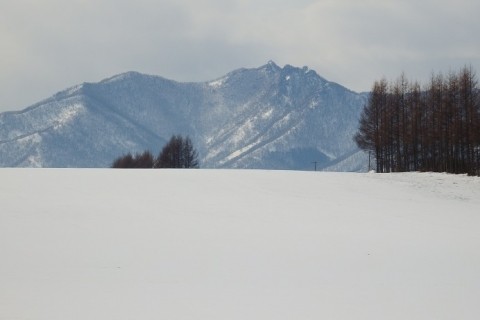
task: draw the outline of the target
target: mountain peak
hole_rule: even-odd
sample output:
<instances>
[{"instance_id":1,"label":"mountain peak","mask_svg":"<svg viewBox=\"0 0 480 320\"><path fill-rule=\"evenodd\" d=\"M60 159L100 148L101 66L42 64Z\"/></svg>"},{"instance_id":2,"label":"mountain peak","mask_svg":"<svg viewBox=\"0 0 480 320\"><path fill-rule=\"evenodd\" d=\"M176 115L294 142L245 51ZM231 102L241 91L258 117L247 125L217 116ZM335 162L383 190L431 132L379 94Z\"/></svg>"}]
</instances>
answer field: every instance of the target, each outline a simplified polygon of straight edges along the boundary
<instances>
[{"instance_id":1,"label":"mountain peak","mask_svg":"<svg viewBox=\"0 0 480 320\"><path fill-rule=\"evenodd\" d=\"M267 65L273 66L274 67L278 67L278 66L273 60L269 60L267 63Z\"/></svg>"},{"instance_id":2,"label":"mountain peak","mask_svg":"<svg viewBox=\"0 0 480 320\"><path fill-rule=\"evenodd\" d=\"M121 73L117 75L110 77L101 81L102 83L106 83L120 81L131 78L135 78L139 76L143 76L144 75L136 71L129 71L127 72Z\"/></svg>"},{"instance_id":3,"label":"mountain peak","mask_svg":"<svg viewBox=\"0 0 480 320\"><path fill-rule=\"evenodd\" d=\"M282 68L277 65L273 60L269 60L267 63L267 64L260 68L264 68L268 70L274 71L278 71L282 69Z\"/></svg>"},{"instance_id":4,"label":"mountain peak","mask_svg":"<svg viewBox=\"0 0 480 320\"><path fill-rule=\"evenodd\" d=\"M107 167L116 157L129 152L156 151L174 134L190 135L200 155L202 167L217 168L257 168L310 170L312 161L321 161L321 167L335 166L336 170L356 170L361 167L361 157L353 158L358 150L352 138L358 127L358 118L366 98L340 87L330 90L313 70L286 65L282 68L272 61L268 61L265 65L255 68L235 70L213 81L198 83L182 83L156 76L147 75L136 72L127 72L106 79L97 83L88 83L68 89L57 95L36 105L20 114L0 114L0 166L85 167Z\"/></svg>"}]
</instances>

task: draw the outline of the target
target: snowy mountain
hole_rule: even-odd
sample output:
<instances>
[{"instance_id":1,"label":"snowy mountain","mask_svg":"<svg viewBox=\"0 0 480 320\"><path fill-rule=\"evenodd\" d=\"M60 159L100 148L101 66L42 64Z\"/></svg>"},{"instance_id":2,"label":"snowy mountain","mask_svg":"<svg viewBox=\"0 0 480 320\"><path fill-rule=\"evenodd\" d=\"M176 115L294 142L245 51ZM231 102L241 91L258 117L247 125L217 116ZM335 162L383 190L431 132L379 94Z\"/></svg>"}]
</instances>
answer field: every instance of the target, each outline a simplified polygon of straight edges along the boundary
<instances>
[{"instance_id":1,"label":"snowy mountain","mask_svg":"<svg viewBox=\"0 0 480 320\"><path fill-rule=\"evenodd\" d=\"M335 83L328 81L306 67L298 68L288 65L282 68L270 62L255 69L239 69L213 81L198 83L181 83L160 77L130 72L95 83L84 83L61 92L20 112L8 112L0 114L0 166L9 167L108 167L116 157L129 152L140 152L148 149L156 154L172 134L189 135L200 154L200 166L208 168L312 169L315 160L319 169L342 171L364 170L367 162L363 153L358 151L352 138L357 128L359 115L366 100L366 95L353 92Z\"/></svg>"}]
</instances>

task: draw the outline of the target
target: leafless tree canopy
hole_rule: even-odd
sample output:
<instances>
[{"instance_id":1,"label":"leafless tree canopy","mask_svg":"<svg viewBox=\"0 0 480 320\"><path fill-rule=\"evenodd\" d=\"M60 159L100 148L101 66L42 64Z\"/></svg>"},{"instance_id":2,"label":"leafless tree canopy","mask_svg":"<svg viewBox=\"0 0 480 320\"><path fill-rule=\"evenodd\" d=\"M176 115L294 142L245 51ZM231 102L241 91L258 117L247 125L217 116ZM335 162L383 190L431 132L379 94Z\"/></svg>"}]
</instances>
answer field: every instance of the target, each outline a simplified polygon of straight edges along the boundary
<instances>
[{"instance_id":1,"label":"leafless tree canopy","mask_svg":"<svg viewBox=\"0 0 480 320\"><path fill-rule=\"evenodd\" d=\"M392 84L383 79L374 83L370 98L362 113L358 132L354 139L361 149L371 152L375 156L377 172L426 171L457 173L467 173L473 175L480 175L480 97L477 78L472 68L465 67L458 72L444 76L440 74L432 76L429 84L423 88L416 82L409 82L403 74Z\"/></svg>"},{"instance_id":2,"label":"leafless tree canopy","mask_svg":"<svg viewBox=\"0 0 480 320\"><path fill-rule=\"evenodd\" d=\"M198 154L194 147L190 138L188 137L184 138L179 135L174 135L170 140L163 148L156 159L148 150L141 154L137 154L133 157L130 153L114 160L112 168L199 168Z\"/></svg>"}]
</instances>

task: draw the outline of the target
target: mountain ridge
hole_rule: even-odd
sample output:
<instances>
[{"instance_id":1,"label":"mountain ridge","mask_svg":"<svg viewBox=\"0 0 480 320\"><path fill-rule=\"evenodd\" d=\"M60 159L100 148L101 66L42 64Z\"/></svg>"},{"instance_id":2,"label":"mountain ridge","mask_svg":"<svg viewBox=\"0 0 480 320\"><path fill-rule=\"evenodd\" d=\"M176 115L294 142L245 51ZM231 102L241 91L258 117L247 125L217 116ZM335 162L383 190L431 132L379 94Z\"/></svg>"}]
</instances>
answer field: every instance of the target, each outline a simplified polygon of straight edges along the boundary
<instances>
[{"instance_id":1,"label":"mountain ridge","mask_svg":"<svg viewBox=\"0 0 480 320\"><path fill-rule=\"evenodd\" d=\"M161 77L130 71L107 78L95 83L86 82L63 90L21 111L0 113L0 166L45 167L105 167L110 165L114 158L128 152L138 152L148 149L156 153L172 134L190 135L200 154L201 166L209 168L239 168L310 169L312 161L321 161L320 168L326 168L348 154L356 155L358 150L351 139L358 125L358 118L367 97L325 79L307 67L299 68L287 64L282 68L271 61L257 68L242 68L234 70L213 80L202 82L179 82ZM347 171L364 170L364 165L359 162L336 169Z\"/></svg>"}]
</instances>

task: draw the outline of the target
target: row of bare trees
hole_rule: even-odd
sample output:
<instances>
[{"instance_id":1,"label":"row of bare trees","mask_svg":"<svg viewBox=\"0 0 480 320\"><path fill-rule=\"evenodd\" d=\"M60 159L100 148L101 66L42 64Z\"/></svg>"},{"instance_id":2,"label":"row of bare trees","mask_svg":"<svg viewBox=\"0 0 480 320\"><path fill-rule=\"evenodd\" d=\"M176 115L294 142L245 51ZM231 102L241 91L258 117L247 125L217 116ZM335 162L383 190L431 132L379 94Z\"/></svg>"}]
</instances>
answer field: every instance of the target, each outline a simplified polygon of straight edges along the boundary
<instances>
[{"instance_id":1,"label":"row of bare trees","mask_svg":"<svg viewBox=\"0 0 480 320\"><path fill-rule=\"evenodd\" d=\"M114 168L199 168L198 153L193 146L191 139L187 136L185 139L180 135L174 135L166 145L162 149L157 158L154 158L150 151L146 151L140 154L132 155L130 153L114 160L111 167Z\"/></svg>"},{"instance_id":2,"label":"row of bare trees","mask_svg":"<svg viewBox=\"0 0 480 320\"><path fill-rule=\"evenodd\" d=\"M458 173L467 173L473 175L480 175L480 93L476 76L471 67L465 67L456 73L452 72L446 76L439 74L432 76L429 84L422 88L418 82L409 82L403 74L394 83L389 83L384 79L375 82L368 103L365 107L360 119L359 129L354 139L360 148L372 153L376 160L376 172L428 171Z\"/></svg>"}]
</instances>

